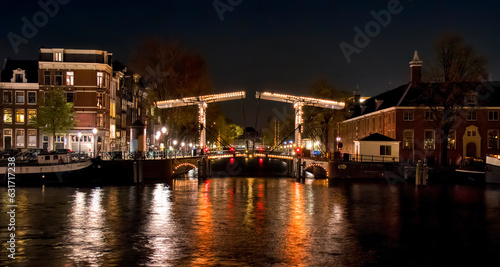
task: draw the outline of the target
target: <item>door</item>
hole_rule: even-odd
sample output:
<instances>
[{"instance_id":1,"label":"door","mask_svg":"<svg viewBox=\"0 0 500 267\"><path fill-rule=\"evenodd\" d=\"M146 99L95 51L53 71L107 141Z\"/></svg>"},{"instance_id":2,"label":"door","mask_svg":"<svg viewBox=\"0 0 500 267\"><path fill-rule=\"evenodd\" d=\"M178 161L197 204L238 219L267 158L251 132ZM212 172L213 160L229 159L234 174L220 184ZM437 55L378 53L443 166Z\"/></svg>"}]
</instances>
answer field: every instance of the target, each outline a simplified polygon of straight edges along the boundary
<instances>
[{"instance_id":1,"label":"door","mask_svg":"<svg viewBox=\"0 0 500 267\"><path fill-rule=\"evenodd\" d=\"M4 144L5 150L9 150L13 147L11 147L12 137L10 136L4 136Z\"/></svg>"},{"instance_id":2,"label":"door","mask_svg":"<svg viewBox=\"0 0 500 267\"><path fill-rule=\"evenodd\" d=\"M466 157L471 157L475 158L476 156L476 144L472 142L469 142L466 147Z\"/></svg>"}]
</instances>

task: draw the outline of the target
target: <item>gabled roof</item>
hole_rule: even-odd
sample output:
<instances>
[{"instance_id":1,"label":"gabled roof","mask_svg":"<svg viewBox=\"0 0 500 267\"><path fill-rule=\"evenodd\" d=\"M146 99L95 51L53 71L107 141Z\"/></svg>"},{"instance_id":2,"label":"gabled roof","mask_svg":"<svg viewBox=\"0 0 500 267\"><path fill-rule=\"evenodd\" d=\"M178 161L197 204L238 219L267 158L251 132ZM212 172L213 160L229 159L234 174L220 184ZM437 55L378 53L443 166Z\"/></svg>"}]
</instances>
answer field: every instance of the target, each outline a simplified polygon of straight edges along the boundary
<instances>
[{"instance_id":1,"label":"gabled roof","mask_svg":"<svg viewBox=\"0 0 500 267\"><path fill-rule=\"evenodd\" d=\"M375 134L371 134L359 140L360 141L392 141L390 142L398 141L389 137L378 133L373 133Z\"/></svg>"},{"instance_id":2,"label":"gabled roof","mask_svg":"<svg viewBox=\"0 0 500 267\"><path fill-rule=\"evenodd\" d=\"M439 83L423 83L415 84L409 83L367 99L362 104L360 108L356 109L350 114L349 118L353 118L388 108L401 106L404 107L425 105L423 94L424 90L437 89L443 85ZM500 82L496 81L495 82L473 83L467 83L466 86L470 87L471 92L476 92L478 96L478 105L485 107L500 107Z\"/></svg>"},{"instance_id":3,"label":"gabled roof","mask_svg":"<svg viewBox=\"0 0 500 267\"><path fill-rule=\"evenodd\" d=\"M4 70L1 72L1 76L0 81L3 82L11 82L13 75L13 70L20 69L25 70L26 78L28 83L38 83L38 61L34 60L17 60L7 59Z\"/></svg>"}]
</instances>

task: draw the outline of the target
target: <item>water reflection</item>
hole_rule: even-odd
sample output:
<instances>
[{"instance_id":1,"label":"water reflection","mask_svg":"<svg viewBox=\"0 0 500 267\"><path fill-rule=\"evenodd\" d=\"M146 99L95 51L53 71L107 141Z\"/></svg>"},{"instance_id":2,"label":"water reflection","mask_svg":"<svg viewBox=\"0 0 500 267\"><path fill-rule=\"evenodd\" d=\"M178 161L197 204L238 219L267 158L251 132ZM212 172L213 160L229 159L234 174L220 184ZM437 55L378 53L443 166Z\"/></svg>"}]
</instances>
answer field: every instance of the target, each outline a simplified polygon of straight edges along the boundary
<instances>
[{"instance_id":1,"label":"water reflection","mask_svg":"<svg viewBox=\"0 0 500 267\"><path fill-rule=\"evenodd\" d=\"M500 187L434 186L419 188L404 185L391 187L384 183L330 183L326 180L307 180L303 184L291 179L224 178L208 180L200 183L196 180L175 180L171 185L163 184L85 189L63 188L18 188L18 246L20 266L195 266L232 265L255 266L267 265L288 266L409 266L458 265L485 266L495 259L493 251L500 250ZM3 193L0 220L6 222L6 197ZM0 232L5 237L7 231L4 227Z\"/></svg>"},{"instance_id":2,"label":"water reflection","mask_svg":"<svg viewBox=\"0 0 500 267\"><path fill-rule=\"evenodd\" d=\"M150 250L150 259L149 263L153 265L165 264L169 259L173 258L173 254L175 253L174 234L176 228L172 216L172 211L171 190L163 184L157 184L152 193L152 198L150 202L150 207L149 216L145 220L147 224L145 231L148 238L145 248Z\"/></svg>"},{"instance_id":3,"label":"water reflection","mask_svg":"<svg viewBox=\"0 0 500 267\"><path fill-rule=\"evenodd\" d=\"M105 211L102 206L102 189L97 188L91 190L89 194L79 191L75 192L73 201L68 220L68 234L65 236L64 241L69 249L68 253L65 258L78 265L82 264L99 265L102 257L106 252L106 243L104 239L105 222L104 215Z\"/></svg>"}]
</instances>

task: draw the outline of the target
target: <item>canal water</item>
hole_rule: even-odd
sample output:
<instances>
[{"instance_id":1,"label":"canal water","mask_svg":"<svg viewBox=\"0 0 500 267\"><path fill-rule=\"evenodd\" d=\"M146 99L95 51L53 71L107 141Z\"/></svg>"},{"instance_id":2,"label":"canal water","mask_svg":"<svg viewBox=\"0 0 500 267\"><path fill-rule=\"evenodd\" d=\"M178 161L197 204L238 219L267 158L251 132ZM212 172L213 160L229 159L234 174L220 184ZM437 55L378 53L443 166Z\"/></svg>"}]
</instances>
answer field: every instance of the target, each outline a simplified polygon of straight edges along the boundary
<instances>
[{"instance_id":1,"label":"canal water","mask_svg":"<svg viewBox=\"0 0 500 267\"><path fill-rule=\"evenodd\" d=\"M7 258L8 222L6 188L1 188L0 236L2 240L1 265L16 266L274 266L500 266L500 186L451 185L416 188L412 185L390 185L384 182L329 182L325 180L306 180L303 184L287 178L217 178L199 184L197 180L176 180L172 183L122 187L82 188L56 187L32 188L17 188L16 233L16 264Z\"/></svg>"}]
</instances>

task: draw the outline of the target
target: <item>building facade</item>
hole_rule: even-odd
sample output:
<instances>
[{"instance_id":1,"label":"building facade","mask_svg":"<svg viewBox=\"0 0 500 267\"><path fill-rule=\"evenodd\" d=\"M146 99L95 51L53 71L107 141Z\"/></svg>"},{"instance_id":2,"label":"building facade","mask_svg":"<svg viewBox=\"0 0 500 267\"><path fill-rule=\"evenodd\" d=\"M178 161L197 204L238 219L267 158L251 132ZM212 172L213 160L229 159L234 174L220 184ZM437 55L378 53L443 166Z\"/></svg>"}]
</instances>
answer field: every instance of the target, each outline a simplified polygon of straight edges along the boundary
<instances>
[{"instance_id":1,"label":"building facade","mask_svg":"<svg viewBox=\"0 0 500 267\"><path fill-rule=\"evenodd\" d=\"M110 134L113 127L110 115L111 103L111 86L113 74L111 63L112 53L105 51L93 50L48 48L41 48L39 55L39 70L38 74L40 87L40 91L45 92L54 88L61 88L65 91L67 102L73 103L76 114L76 126L67 133L56 137L55 148L64 148L91 154L98 152L107 152L110 148ZM52 147L52 139L43 135L42 146ZM97 129L97 134L93 133L93 128ZM80 132L82 138L77 138Z\"/></svg>"},{"instance_id":2,"label":"building facade","mask_svg":"<svg viewBox=\"0 0 500 267\"><path fill-rule=\"evenodd\" d=\"M342 152L352 154L356 154L354 142L374 133L378 133L400 141L399 158L401 162L413 162L425 159L432 163L438 163L443 152L441 147L443 136L434 118L434 114L429 107L424 106L419 100L424 90L433 86L440 86L440 84L423 84L420 79L422 63L415 52L414 59L410 62L411 72L411 79L409 83L370 98L360 103L359 98L353 109L349 118L340 124L339 132L343 145ZM470 87L473 98L461 108L462 115L458 116L451 133L448 137L448 152L447 163L459 164L464 157L485 158L487 154L500 154L499 139L500 123L499 119L500 105L500 84L496 82L486 82L477 87Z\"/></svg>"},{"instance_id":3,"label":"building facade","mask_svg":"<svg viewBox=\"0 0 500 267\"><path fill-rule=\"evenodd\" d=\"M0 146L2 150L33 148L39 148L41 144L40 141L40 131L32 125L31 120L37 115L37 110L41 95L39 91L38 76L38 61L16 60L9 60L5 61L4 67L1 75L0 90L0 94L2 106L2 119L0 123L0 127L1 131Z\"/></svg>"}]
</instances>

